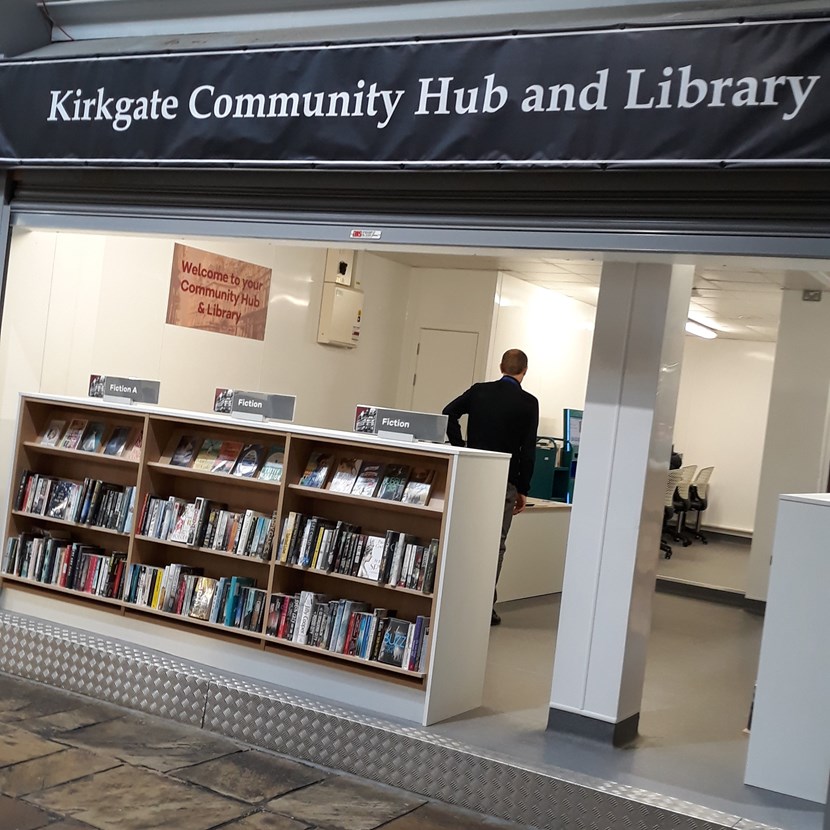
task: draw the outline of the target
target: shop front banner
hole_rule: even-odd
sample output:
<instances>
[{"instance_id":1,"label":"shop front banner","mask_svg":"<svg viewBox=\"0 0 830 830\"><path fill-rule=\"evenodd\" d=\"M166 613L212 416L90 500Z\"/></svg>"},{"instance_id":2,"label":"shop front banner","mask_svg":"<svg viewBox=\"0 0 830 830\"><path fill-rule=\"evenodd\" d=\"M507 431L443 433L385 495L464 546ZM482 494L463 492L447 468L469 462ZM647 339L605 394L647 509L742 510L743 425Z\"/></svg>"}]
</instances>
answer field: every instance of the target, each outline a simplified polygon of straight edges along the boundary
<instances>
[{"instance_id":1,"label":"shop front banner","mask_svg":"<svg viewBox=\"0 0 830 830\"><path fill-rule=\"evenodd\" d=\"M271 269L251 263L175 243L166 320L168 324L200 329L252 339L264 340L266 327L271 274Z\"/></svg>"},{"instance_id":2,"label":"shop front banner","mask_svg":"<svg viewBox=\"0 0 830 830\"><path fill-rule=\"evenodd\" d=\"M0 62L0 164L57 163L283 166L523 166L786 163L827 163L830 114L830 20L734 23L366 44Z\"/></svg>"}]
</instances>

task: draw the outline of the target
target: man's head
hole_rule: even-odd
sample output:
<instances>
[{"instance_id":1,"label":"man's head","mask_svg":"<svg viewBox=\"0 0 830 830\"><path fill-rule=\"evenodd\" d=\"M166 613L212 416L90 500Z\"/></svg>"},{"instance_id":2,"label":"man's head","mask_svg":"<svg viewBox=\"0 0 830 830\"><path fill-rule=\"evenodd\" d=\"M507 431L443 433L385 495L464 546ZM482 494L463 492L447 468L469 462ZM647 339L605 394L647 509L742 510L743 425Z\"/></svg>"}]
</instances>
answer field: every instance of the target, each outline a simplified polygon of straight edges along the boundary
<instances>
[{"instance_id":1,"label":"man's head","mask_svg":"<svg viewBox=\"0 0 830 830\"><path fill-rule=\"evenodd\" d=\"M526 373L528 365L528 359L526 354L522 351L518 349L509 349L503 354L500 366L500 370L503 375L508 375L521 381Z\"/></svg>"}]
</instances>

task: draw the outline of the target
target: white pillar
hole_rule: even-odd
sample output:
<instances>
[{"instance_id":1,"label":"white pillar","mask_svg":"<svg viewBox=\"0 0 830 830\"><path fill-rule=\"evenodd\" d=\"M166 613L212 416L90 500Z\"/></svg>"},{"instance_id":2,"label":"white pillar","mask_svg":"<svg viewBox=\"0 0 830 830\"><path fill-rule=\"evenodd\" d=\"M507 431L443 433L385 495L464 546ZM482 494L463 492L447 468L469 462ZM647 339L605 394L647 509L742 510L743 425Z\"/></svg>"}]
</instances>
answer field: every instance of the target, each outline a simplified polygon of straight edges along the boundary
<instances>
[{"instance_id":1,"label":"white pillar","mask_svg":"<svg viewBox=\"0 0 830 830\"><path fill-rule=\"evenodd\" d=\"M785 290L783 295L759 485L752 543L747 578L746 599L758 601L766 600L773 540L779 495L783 493L805 493L826 492L828 487L828 415L830 411L830 293L823 292L819 302L802 300L802 290Z\"/></svg>"},{"instance_id":2,"label":"white pillar","mask_svg":"<svg viewBox=\"0 0 830 830\"><path fill-rule=\"evenodd\" d=\"M637 733L658 556L665 484L668 468L687 315L693 279L693 267L650 264L606 263L603 267L581 437L556 650L548 729L587 735L619 744L631 740Z\"/></svg>"}]
</instances>

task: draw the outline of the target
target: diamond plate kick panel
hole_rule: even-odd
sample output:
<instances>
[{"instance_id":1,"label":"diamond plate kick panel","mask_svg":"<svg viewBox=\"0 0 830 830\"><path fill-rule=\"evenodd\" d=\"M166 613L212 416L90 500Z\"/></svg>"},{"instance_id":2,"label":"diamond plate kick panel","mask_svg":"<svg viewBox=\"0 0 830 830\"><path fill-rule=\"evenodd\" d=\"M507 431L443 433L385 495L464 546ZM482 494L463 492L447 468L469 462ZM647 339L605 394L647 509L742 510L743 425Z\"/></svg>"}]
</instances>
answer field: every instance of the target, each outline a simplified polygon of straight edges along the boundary
<instances>
[{"instance_id":1,"label":"diamond plate kick panel","mask_svg":"<svg viewBox=\"0 0 830 830\"><path fill-rule=\"evenodd\" d=\"M714 830L737 827L741 818L656 794L575 773L531 768L510 758L489 754L430 733L427 729L387 721L275 687L224 674L164 654L22 615L0 612L0 671L205 729L256 746L377 781L445 802L535 827L576 830Z\"/></svg>"}]
</instances>

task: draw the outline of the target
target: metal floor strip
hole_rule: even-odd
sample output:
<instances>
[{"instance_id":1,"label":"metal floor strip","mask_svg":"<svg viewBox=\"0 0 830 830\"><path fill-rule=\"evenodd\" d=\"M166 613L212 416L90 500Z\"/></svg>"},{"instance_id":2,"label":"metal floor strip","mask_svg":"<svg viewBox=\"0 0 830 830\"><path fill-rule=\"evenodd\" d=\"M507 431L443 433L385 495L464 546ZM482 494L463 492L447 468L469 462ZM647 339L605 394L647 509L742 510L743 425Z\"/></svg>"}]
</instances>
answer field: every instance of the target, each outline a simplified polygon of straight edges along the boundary
<instances>
[{"instance_id":1,"label":"metal floor strip","mask_svg":"<svg viewBox=\"0 0 830 830\"><path fill-rule=\"evenodd\" d=\"M0 671L184 723L292 757L339 770L482 813L545 829L607 830L625 828L644 830L730 828L761 830L766 826L678 799L560 769L535 767L447 739L422 728L297 694L283 688L250 681L131 644L21 615L0 611Z\"/></svg>"}]
</instances>

